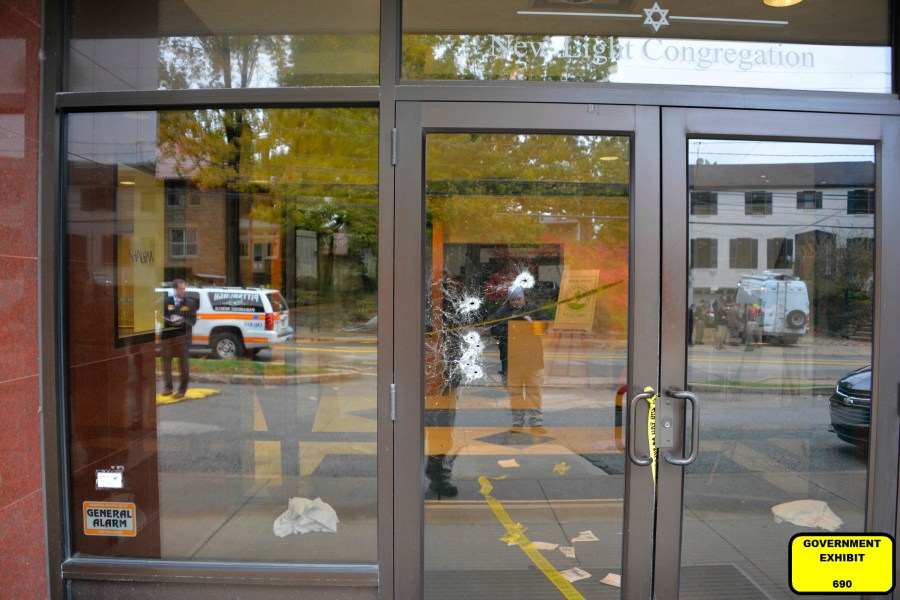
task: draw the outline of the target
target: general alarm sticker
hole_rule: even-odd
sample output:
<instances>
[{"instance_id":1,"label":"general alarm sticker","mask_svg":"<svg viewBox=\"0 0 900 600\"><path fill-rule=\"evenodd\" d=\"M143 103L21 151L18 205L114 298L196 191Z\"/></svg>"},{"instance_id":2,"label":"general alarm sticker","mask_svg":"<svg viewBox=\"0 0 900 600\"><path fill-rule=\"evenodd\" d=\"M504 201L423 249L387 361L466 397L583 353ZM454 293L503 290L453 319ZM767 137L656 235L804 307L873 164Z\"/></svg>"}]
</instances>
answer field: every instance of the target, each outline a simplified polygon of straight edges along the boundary
<instances>
[{"instance_id":1,"label":"general alarm sticker","mask_svg":"<svg viewBox=\"0 0 900 600\"><path fill-rule=\"evenodd\" d=\"M843 533L839 534L798 534L792 537L790 543L790 587L795 594L886 594L893 590L895 577L894 540L891 536L884 534Z\"/></svg>"},{"instance_id":2,"label":"general alarm sticker","mask_svg":"<svg viewBox=\"0 0 900 600\"><path fill-rule=\"evenodd\" d=\"M84 534L92 536L134 537L136 533L135 503L114 502L84 501L83 505L84 521Z\"/></svg>"}]
</instances>

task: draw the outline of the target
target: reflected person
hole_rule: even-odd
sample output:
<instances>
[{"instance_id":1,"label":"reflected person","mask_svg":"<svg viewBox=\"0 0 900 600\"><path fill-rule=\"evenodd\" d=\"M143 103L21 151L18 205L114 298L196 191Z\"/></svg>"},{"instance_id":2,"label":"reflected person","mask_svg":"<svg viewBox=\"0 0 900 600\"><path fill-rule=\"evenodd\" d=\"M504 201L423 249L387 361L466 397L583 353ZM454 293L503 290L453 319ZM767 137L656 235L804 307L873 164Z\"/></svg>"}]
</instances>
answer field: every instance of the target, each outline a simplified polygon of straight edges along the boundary
<instances>
[{"instance_id":1,"label":"reflected person","mask_svg":"<svg viewBox=\"0 0 900 600\"><path fill-rule=\"evenodd\" d=\"M192 328L196 321L196 315L197 307L194 300L185 295L186 282L181 279L175 279L173 283L175 292L173 296L167 296L164 301L164 316L165 332L169 332L162 341L161 349L164 378L164 388L162 395L172 395L176 399L183 398L188 388L189 380L189 362L188 353L192 337ZM180 382L178 391L174 392L172 369L172 363L175 358L179 360Z\"/></svg>"},{"instance_id":2,"label":"reflected person","mask_svg":"<svg viewBox=\"0 0 900 600\"><path fill-rule=\"evenodd\" d=\"M728 305L722 296L718 296L716 300L713 304L713 308L716 328L716 349L724 349L724 345L727 337L728 327Z\"/></svg>"},{"instance_id":3,"label":"reflected person","mask_svg":"<svg viewBox=\"0 0 900 600\"><path fill-rule=\"evenodd\" d=\"M435 290L441 304L441 310L432 312L431 332L432 340L429 346L429 362L424 409L426 457L425 474L429 482L429 489L440 497L458 495L458 489L450 480L456 455L453 450L453 434L462 375L457 365L462 355L462 342L459 328L465 323L453 306L453 300L460 292L460 287L445 270L442 278L436 283Z\"/></svg>"},{"instance_id":4,"label":"reflected person","mask_svg":"<svg viewBox=\"0 0 900 600\"><path fill-rule=\"evenodd\" d=\"M737 345L743 341L743 312L736 302L732 302L729 306L728 311L728 336L730 345Z\"/></svg>"},{"instance_id":5,"label":"reflected person","mask_svg":"<svg viewBox=\"0 0 900 600\"><path fill-rule=\"evenodd\" d=\"M705 300L701 300L694 311L694 344L699 345L704 345L705 328L708 309Z\"/></svg>"},{"instance_id":6,"label":"reflected person","mask_svg":"<svg viewBox=\"0 0 900 600\"><path fill-rule=\"evenodd\" d=\"M746 344L745 351L754 351L753 343L761 342L760 327L758 321L759 310L757 304L751 305L745 302L744 306L745 344Z\"/></svg>"},{"instance_id":7,"label":"reflected person","mask_svg":"<svg viewBox=\"0 0 900 600\"><path fill-rule=\"evenodd\" d=\"M539 434L543 432L542 391L544 365L542 335L549 316L542 308L526 301L523 288L513 285L509 288L507 300L494 315L491 333L497 339L501 354L505 359L502 369L506 375L505 382L509 396L513 431L522 430L526 425Z\"/></svg>"},{"instance_id":8,"label":"reflected person","mask_svg":"<svg viewBox=\"0 0 900 600\"><path fill-rule=\"evenodd\" d=\"M696 308L696 304L692 304L688 307L687 314L687 346L693 346L694 326L694 312Z\"/></svg>"}]
</instances>

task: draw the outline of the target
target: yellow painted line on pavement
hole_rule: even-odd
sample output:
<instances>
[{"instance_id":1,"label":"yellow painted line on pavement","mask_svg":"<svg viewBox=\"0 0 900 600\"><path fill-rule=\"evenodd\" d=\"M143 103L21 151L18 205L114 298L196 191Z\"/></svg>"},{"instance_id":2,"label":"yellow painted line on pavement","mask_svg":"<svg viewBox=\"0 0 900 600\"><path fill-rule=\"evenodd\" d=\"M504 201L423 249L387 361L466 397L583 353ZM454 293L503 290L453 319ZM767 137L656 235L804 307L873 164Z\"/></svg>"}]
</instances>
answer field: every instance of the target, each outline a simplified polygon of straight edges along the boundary
<instances>
[{"instance_id":1,"label":"yellow painted line on pavement","mask_svg":"<svg viewBox=\"0 0 900 600\"><path fill-rule=\"evenodd\" d=\"M267 432L269 431L267 422L258 397L253 398L253 416L254 426L253 431L258 432Z\"/></svg>"},{"instance_id":2,"label":"yellow painted line on pavement","mask_svg":"<svg viewBox=\"0 0 900 600\"><path fill-rule=\"evenodd\" d=\"M281 485L283 480L281 454L281 442L270 440L268 441L254 441L253 448L254 477L257 484L263 484L267 481L277 485Z\"/></svg>"},{"instance_id":3,"label":"yellow painted line on pavement","mask_svg":"<svg viewBox=\"0 0 900 600\"><path fill-rule=\"evenodd\" d=\"M300 476L307 476L311 475L327 455L377 455L377 444L373 442L299 442L300 462Z\"/></svg>"},{"instance_id":4,"label":"yellow painted line on pavement","mask_svg":"<svg viewBox=\"0 0 900 600\"><path fill-rule=\"evenodd\" d=\"M292 451L299 452L300 476L311 476L327 455L351 455L368 456L375 455L377 451L377 444L368 442L302 442ZM277 440L265 440L253 442L253 453L254 475L258 481L280 481L282 477L282 466L281 456L283 451L292 452L290 446L283 448L281 442Z\"/></svg>"},{"instance_id":5,"label":"yellow painted line on pavement","mask_svg":"<svg viewBox=\"0 0 900 600\"><path fill-rule=\"evenodd\" d=\"M331 433L360 432L373 433L377 431L377 419L353 414L353 412L368 410L376 408L376 398L369 396L325 396L320 400L314 422L312 426L312 432L317 433L327 432Z\"/></svg>"},{"instance_id":6,"label":"yellow painted line on pavement","mask_svg":"<svg viewBox=\"0 0 900 600\"><path fill-rule=\"evenodd\" d=\"M536 549L531 541L526 537L522 526L514 522L505 509L500 501L491 495L493 488L488 478L480 475L479 480L481 487L480 492L484 497L495 516L505 528L510 539L516 543L529 559L562 594L568 600L584 600L584 598L560 572Z\"/></svg>"}]
</instances>

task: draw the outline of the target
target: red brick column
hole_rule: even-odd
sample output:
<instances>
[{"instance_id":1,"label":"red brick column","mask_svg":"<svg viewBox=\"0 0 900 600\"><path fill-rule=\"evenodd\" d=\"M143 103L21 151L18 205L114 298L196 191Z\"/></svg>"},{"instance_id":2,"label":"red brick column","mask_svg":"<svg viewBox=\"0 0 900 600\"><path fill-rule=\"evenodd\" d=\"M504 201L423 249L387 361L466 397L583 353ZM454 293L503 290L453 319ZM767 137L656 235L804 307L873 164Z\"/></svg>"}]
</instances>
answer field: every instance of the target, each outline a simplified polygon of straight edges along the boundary
<instances>
[{"instance_id":1,"label":"red brick column","mask_svg":"<svg viewBox=\"0 0 900 600\"><path fill-rule=\"evenodd\" d=\"M39 92L40 88L41 2L37 0L0 0L0 115L0 525L0 595L21 600L46 597L47 592L43 503L42 494L38 364L39 352L38 342L37 247Z\"/></svg>"}]
</instances>

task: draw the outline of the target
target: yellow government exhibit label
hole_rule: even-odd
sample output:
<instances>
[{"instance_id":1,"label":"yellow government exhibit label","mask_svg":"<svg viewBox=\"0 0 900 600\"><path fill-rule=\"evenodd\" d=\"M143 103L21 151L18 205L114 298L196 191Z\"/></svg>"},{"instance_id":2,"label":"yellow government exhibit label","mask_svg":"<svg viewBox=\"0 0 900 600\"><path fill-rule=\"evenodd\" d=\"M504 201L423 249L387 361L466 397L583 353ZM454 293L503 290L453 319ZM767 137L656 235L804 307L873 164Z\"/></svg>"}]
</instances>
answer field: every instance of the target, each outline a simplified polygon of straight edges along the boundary
<instances>
[{"instance_id":1,"label":"yellow government exhibit label","mask_svg":"<svg viewBox=\"0 0 900 600\"><path fill-rule=\"evenodd\" d=\"M885 594L893 591L895 575L894 541L891 536L884 534L797 534L790 540L790 587L795 594Z\"/></svg>"}]
</instances>

